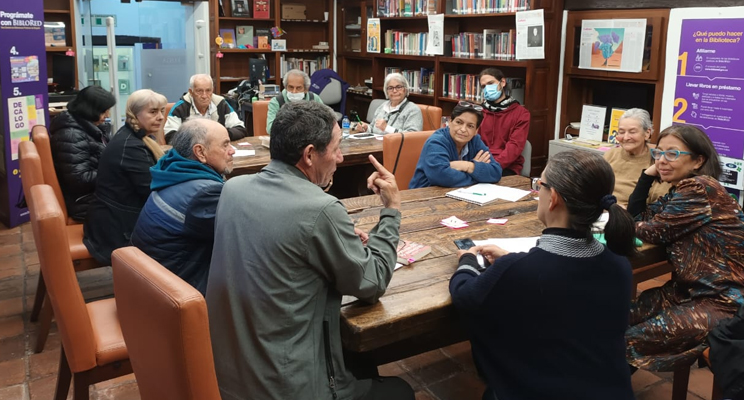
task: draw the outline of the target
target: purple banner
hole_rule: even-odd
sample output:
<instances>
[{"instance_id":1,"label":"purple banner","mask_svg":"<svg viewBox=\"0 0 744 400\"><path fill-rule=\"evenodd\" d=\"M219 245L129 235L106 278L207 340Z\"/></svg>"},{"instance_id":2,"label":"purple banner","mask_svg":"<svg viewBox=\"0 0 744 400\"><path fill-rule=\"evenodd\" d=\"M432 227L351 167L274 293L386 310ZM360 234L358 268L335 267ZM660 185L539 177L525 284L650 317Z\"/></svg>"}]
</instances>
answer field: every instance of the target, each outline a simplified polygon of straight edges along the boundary
<instances>
[{"instance_id":1,"label":"purple banner","mask_svg":"<svg viewBox=\"0 0 744 400\"><path fill-rule=\"evenodd\" d=\"M738 159L744 158L744 39L744 19L687 19L682 22L680 45L675 93L673 122L697 125L708 134L719 154Z\"/></svg>"},{"instance_id":2,"label":"purple banner","mask_svg":"<svg viewBox=\"0 0 744 400\"><path fill-rule=\"evenodd\" d=\"M0 7L0 111L3 122L0 132L2 136L2 147L0 169L0 219L6 226L13 227L29 220L28 209L19 206L23 195L18 160L18 146L21 141L29 139L31 127L38 124L45 125L48 120L48 95L43 0L1 0Z\"/></svg>"}]
</instances>

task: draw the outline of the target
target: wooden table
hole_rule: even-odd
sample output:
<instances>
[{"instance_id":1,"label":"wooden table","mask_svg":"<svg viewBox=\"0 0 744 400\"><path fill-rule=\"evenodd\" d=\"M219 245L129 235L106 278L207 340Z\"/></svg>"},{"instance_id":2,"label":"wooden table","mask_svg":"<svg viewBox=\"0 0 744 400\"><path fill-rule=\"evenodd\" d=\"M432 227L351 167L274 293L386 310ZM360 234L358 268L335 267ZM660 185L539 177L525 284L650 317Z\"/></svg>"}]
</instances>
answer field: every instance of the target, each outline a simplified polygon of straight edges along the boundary
<instances>
[{"instance_id":1,"label":"wooden table","mask_svg":"<svg viewBox=\"0 0 744 400\"><path fill-rule=\"evenodd\" d=\"M255 150L255 156L237 157L234 158L234 168L229 177L247 174L257 173L270 162L270 154L269 149L261 145L260 137L247 137L242 139L232 142L233 146L241 150ZM372 154L382 163L382 141L374 139L368 139L360 140L352 139L342 140L341 147L342 153L344 157L344 161L338 165L339 168L349 166L369 164L368 155ZM239 143L244 143L249 142L252 146L240 146Z\"/></svg>"},{"instance_id":2,"label":"wooden table","mask_svg":"<svg viewBox=\"0 0 744 400\"><path fill-rule=\"evenodd\" d=\"M480 206L445 197L445 193L453 189L434 187L402 191L402 218L400 232L401 239L431 245L432 252L420 260L396 271L384 296L375 305L367 305L360 302L350 302L354 298L346 298L342 311L342 339L346 350L362 355L366 362L385 363L458 342L466 339L451 303L448 287L450 278L457 267L457 250L452 240L463 238L482 239L498 237L522 237L539 236L544 228L536 215L537 203L531 195L517 202L498 201L488 205ZM368 231L378 222L381 203L378 196L364 196L342 200L352 218L360 229ZM631 259L634 271L665 260L666 255L662 247L643 245L640 256ZM503 177L500 184L529 190L530 180L520 176ZM468 222L469 228L453 229L442 226L439 221L453 215ZM485 223L490 218L508 218L506 225L496 225Z\"/></svg>"}]
</instances>

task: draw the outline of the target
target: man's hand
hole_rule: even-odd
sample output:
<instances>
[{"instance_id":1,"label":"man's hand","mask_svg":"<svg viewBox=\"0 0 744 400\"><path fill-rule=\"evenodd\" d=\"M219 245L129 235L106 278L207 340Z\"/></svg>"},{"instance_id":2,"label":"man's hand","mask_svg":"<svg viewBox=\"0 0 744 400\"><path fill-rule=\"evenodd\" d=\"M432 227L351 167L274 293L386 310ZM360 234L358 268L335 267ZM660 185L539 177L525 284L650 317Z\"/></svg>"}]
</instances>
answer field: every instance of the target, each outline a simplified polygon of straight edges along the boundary
<instances>
[{"instance_id":1,"label":"man's hand","mask_svg":"<svg viewBox=\"0 0 744 400\"><path fill-rule=\"evenodd\" d=\"M367 180L367 187L376 194L380 195L381 200L385 208L391 208L400 209L401 205L400 195L394 175L387 170L378 162L374 156L369 155L369 160L376 170Z\"/></svg>"},{"instance_id":2,"label":"man's hand","mask_svg":"<svg viewBox=\"0 0 744 400\"><path fill-rule=\"evenodd\" d=\"M497 259L505 255L509 254L509 252L495 245L487 245L483 246L475 246L468 250L473 250L477 253L473 253L475 254L480 253L487 260L489 264L493 264Z\"/></svg>"},{"instance_id":3,"label":"man's hand","mask_svg":"<svg viewBox=\"0 0 744 400\"><path fill-rule=\"evenodd\" d=\"M469 161L451 161L450 163L450 167L455 170L467 173L472 173L474 170L474 163Z\"/></svg>"},{"instance_id":4,"label":"man's hand","mask_svg":"<svg viewBox=\"0 0 744 400\"><path fill-rule=\"evenodd\" d=\"M369 237L367 233L355 227L354 229L354 233L359 237L362 242L363 245L366 245L368 241Z\"/></svg>"},{"instance_id":5,"label":"man's hand","mask_svg":"<svg viewBox=\"0 0 744 400\"><path fill-rule=\"evenodd\" d=\"M387 126L387 122L385 120L381 119L377 119L376 121L375 119L375 127L380 130L383 131L385 130Z\"/></svg>"},{"instance_id":6,"label":"man's hand","mask_svg":"<svg viewBox=\"0 0 744 400\"><path fill-rule=\"evenodd\" d=\"M480 150L476 155L473 161L476 162L490 163L491 159L491 155L490 152Z\"/></svg>"}]
</instances>

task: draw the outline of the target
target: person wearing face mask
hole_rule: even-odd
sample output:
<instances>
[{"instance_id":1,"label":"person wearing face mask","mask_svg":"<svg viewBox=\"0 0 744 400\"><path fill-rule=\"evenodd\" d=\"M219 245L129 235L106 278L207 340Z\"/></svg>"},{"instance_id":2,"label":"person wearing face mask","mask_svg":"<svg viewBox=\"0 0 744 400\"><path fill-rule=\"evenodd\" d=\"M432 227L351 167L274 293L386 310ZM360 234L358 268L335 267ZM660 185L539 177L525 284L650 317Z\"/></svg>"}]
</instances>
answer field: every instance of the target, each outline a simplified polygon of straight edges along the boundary
<instances>
[{"instance_id":1,"label":"person wearing face mask","mask_svg":"<svg viewBox=\"0 0 744 400\"><path fill-rule=\"evenodd\" d=\"M174 135L182 123L190 119L202 118L210 119L219 123L227 128L231 140L237 140L247 136L246 128L235 111L223 97L213 93L214 85L211 76L204 74L196 74L191 77L188 91L171 109L168 115L164 130L166 143L171 144Z\"/></svg>"},{"instance_id":2,"label":"person wearing face mask","mask_svg":"<svg viewBox=\"0 0 744 400\"><path fill-rule=\"evenodd\" d=\"M498 68L487 68L480 73L479 80L483 93L484 119L479 131L482 140L488 147L495 159L502 167L504 176L520 174L525 160L521 155L527 140L530 123L530 112L517 101L508 94L506 79L504 75Z\"/></svg>"},{"instance_id":3,"label":"person wearing face mask","mask_svg":"<svg viewBox=\"0 0 744 400\"><path fill-rule=\"evenodd\" d=\"M629 201L628 210L638 221L635 231L637 237L645 242L665 247L673 271L672 278L662 286L643 291L635 302L631 304L630 323L626 335L628 361L633 367L659 371L672 371L680 367L692 365L708 346L706 339L708 333L726 319L733 317L744 301L744 214L739 206L717 179L722 174L718 155L709 137L697 127L690 125L675 125L662 130L656 148L650 150L655 162L643 172ZM652 182L659 178L673 186L668 194L648 206L646 201Z\"/></svg>"},{"instance_id":4,"label":"person wearing face mask","mask_svg":"<svg viewBox=\"0 0 744 400\"><path fill-rule=\"evenodd\" d=\"M323 104L321 97L309 91L311 83L310 77L303 71L296 69L292 69L285 74L282 81L284 88L279 96L272 98L269 104L268 108L266 132L271 136L271 130L275 118L279 109L289 102L294 102L304 100L317 102Z\"/></svg>"},{"instance_id":5,"label":"person wearing face mask","mask_svg":"<svg viewBox=\"0 0 744 400\"><path fill-rule=\"evenodd\" d=\"M626 111L619 119L617 134L616 138L620 145L606 152L603 157L612 167L615 174L615 188L613 193L622 207L627 207L629 197L635 188L638 181L638 177L644 169L648 168L653 163L648 142L653 132L653 125L649 113L643 109L633 108ZM647 202L652 203L668 192L670 184L658 181L653 183Z\"/></svg>"}]
</instances>

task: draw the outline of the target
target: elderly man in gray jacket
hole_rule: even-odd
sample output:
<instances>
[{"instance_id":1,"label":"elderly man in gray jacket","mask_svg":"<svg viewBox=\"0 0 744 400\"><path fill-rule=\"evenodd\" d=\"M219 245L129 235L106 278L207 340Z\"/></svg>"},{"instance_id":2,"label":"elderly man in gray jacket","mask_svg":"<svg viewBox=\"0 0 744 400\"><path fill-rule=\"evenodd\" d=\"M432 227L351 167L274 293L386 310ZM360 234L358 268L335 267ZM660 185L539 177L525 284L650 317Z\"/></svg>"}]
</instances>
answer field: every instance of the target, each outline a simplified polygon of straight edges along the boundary
<instances>
[{"instance_id":1,"label":"elderly man in gray jacket","mask_svg":"<svg viewBox=\"0 0 744 400\"><path fill-rule=\"evenodd\" d=\"M412 388L400 378L356 379L344 364L340 334L340 308L342 295L351 295L368 302L375 302L383 295L392 276L395 263L400 221L400 197L394 177L371 156L370 160L377 170L368 178L368 187L380 196L383 204L378 225L368 234L356 231L343 205L334 197L324 193L323 188L329 186L337 164L344 160L340 148L342 134L329 107L313 102L299 101L286 104L280 109L274 122L270 147L272 162L258 174L233 178L225 184L217 210L214 247L207 292L207 300L214 358L221 395L224 400L253 399L386 399L415 399ZM367 239L366 247L359 238Z\"/></svg>"}]
</instances>

